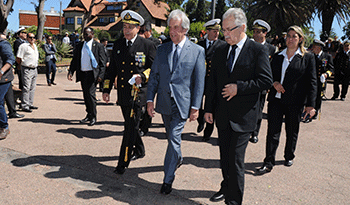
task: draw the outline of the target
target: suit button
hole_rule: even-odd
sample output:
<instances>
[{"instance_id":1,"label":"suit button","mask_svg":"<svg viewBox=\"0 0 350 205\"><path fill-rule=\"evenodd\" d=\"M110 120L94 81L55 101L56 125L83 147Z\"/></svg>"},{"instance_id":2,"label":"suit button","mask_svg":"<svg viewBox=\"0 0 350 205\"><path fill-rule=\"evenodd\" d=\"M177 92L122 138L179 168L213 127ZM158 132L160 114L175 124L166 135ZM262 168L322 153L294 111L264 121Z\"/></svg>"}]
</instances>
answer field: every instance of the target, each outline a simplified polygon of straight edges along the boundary
<instances>
[{"instance_id":1,"label":"suit button","mask_svg":"<svg viewBox=\"0 0 350 205\"><path fill-rule=\"evenodd\" d=\"M124 88L124 85L121 85L122 88Z\"/></svg>"},{"instance_id":2,"label":"suit button","mask_svg":"<svg viewBox=\"0 0 350 205\"><path fill-rule=\"evenodd\" d=\"M122 81L124 78L121 78Z\"/></svg>"},{"instance_id":3,"label":"suit button","mask_svg":"<svg viewBox=\"0 0 350 205\"><path fill-rule=\"evenodd\" d=\"M133 70L131 70L130 73L133 73Z\"/></svg>"},{"instance_id":4,"label":"suit button","mask_svg":"<svg viewBox=\"0 0 350 205\"><path fill-rule=\"evenodd\" d=\"M124 70L120 71L123 72L124 72Z\"/></svg>"},{"instance_id":5,"label":"suit button","mask_svg":"<svg viewBox=\"0 0 350 205\"><path fill-rule=\"evenodd\" d=\"M133 62L131 62L130 65L133 65Z\"/></svg>"},{"instance_id":6,"label":"suit button","mask_svg":"<svg viewBox=\"0 0 350 205\"><path fill-rule=\"evenodd\" d=\"M125 62L122 62L122 64L125 64Z\"/></svg>"}]
</instances>

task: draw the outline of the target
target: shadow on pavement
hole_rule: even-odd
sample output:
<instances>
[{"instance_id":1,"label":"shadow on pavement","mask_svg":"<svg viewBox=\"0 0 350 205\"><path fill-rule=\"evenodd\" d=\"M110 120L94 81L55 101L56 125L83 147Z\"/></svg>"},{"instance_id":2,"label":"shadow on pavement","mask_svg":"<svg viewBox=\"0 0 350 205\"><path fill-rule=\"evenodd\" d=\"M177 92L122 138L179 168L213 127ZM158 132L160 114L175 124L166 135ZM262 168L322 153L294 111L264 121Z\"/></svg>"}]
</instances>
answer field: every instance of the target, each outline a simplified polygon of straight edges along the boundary
<instances>
[{"instance_id":1,"label":"shadow on pavement","mask_svg":"<svg viewBox=\"0 0 350 205\"><path fill-rule=\"evenodd\" d=\"M91 130L93 129L75 128L70 128L66 129L60 129L56 131L60 133L71 134L77 137L78 138L85 138L96 139L100 139L115 136L122 136L123 134L123 132L118 132L108 131L99 129Z\"/></svg>"},{"instance_id":2,"label":"shadow on pavement","mask_svg":"<svg viewBox=\"0 0 350 205\"><path fill-rule=\"evenodd\" d=\"M89 190L78 191L74 196L84 199L99 198L108 196L118 201L133 204L200 204L192 199L195 198L209 198L215 191L187 190L182 190L174 189L172 193L166 196L159 194L161 183L155 183L147 181L139 177L140 174L163 171L163 166L155 166L134 168L130 168L122 175L116 175L113 173L114 167L108 166L101 163L103 162L119 160L116 156L96 157L85 155L55 156L43 155L38 155L25 158L14 159L10 162L17 167L24 167L32 165L38 170L38 164L43 167L44 176L51 179L62 179L78 185L82 183L88 183ZM186 158L186 161L194 161L199 160L194 158ZM206 160L196 164L203 166ZM190 196L191 198L187 198L183 196ZM214 160L209 163L214 163Z\"/></svg>"}]
</instances>

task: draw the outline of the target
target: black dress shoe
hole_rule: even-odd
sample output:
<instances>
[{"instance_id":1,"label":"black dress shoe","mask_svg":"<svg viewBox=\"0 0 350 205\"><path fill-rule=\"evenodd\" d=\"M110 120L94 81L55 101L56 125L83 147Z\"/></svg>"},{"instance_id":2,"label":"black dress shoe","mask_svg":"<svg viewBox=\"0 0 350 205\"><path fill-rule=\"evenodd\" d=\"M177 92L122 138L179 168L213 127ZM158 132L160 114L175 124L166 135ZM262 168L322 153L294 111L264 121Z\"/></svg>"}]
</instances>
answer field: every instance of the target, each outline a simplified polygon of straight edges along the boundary
<instances>
[{"instance_id":1,"label":"black dress shoe","mask_svg":"<svg viewBox=\"0 0 350 205\"><path fill-rule=\"evenodd\" d=\"M16 113L12 113L14 114L9 115L9 118L23 118L25 115L20 114Z\"/></svg>"},{"instance_id":2,"label":"black dress shoe","mask_svg":"<svg viewBox=\"0 0 350 205\"><path fill-rule=\"evenodd\" d=\"M144 157L145 155L146 154L141 155L137 154L134 154L131 158L130 160L136 160Z\"/></svg>"},{"instance_id":3,"label":"black dress shoe","mask_svg":"<svg viewBox=\"0 0 350 205\"><path fill-rule=\"evenodd\" d=\"M266 165L263 165L262 167L256 170L256 174L259 175L263 175L263 174L271 172L272 169L273 168Z\"/></svg>"},{"instance_id":4,"label":"black dress shoe","mask_svg":"<svg viewBox=\"0 0 350 205\"><path fill-rule=\"evenodd\" d=\"M80 120L80 123L84 123L90 120L90 118L88 117L83 118L85 119Z\"/></svg>"},{"instance_id":5,"label":"black dress shoe","mask_svg":"<svg viewBox=\"0 0 350 205\"><path fill-rule=\"evenodd\" d=\"M29 108L22 108L22 111L31 113L33 111Z\"/></svg>"},{"instance_id":6,"label":"black dress shoe","mask_svg":"<svg viewBox=\"0 0 350 205\"><path fill-rule=\"evenodd\" d=\"M329 100L336 100L336 97L334 96Z\"/></svg>"},{"instance_id":7,"label":"black dress shoe","mask_svg":"<svg viewBox=\"0 0 350 205\"><path fill-rule=\"evenodd\" d=\"M92 118L88 124L88 126L92 126L95 125L96 121L96 118Z\"/></svg>"},{"instance_id":8,"label":"black dress shoe","mask_svg":"<svg viewBox=\"0 0 350 205\"><path fill-rule=\"evenodd\" d=\"M38 107L34 106L29 106L30 109L38 109Z\"/></svg>"},{"instance_id":9,"label":"black dress shoe","mask_svg":"<svg viewBox=\"0 0 350 205\"><path fill-rule=\"evenodd\" d=\"M258 137L253 135L253 136L250 137L249 141L253 143L257 143L258 141Z\"/></svg>"},{"instance_id":10,"label":"black dress shoe","mask_svg":"<svg viewBox=\"0 0 350 205\"><path fill-rule=\"evenodd\" d=\"M312 118L309 118L304 120L301 122L308 123L312 122Z\"/></svg>"},{"instance_id":11,"label":"black dress shoe","mask_svg":"<svg viewBox=\"0 0 350 205\"><path fill-rule=\"evenodd\" d=\"M225 199L225 195L224 194L221 190L219 191L213 195L210 199L210 201L215 202L217 202Z\"/></svg>"},{"instance_id":12,"label":"black dress shoe","mask_svg":"<svg viewBox=\"0 0 350 205\"><path fill-rule=\"evenodd\" d=\"M284 166L288 166L289 167L293 165L293 160L285 160L284 162Z\"/></svg>"},{"instance_id":13,"label":"black dress shoe","mask_svg":"<svg viewBox=\"0 0 350 205\"><path fill-rule=\"evenodd\" d=\"M114 171L114 173L122 175L122 173L123 175L125 171L125 167L121 166L117 166Z\"/></svg>"},{"instance_id":14,"label":"black dress shoe","mask_svg":"<svg viewBox=\"0 0 350 205\"><path fill-rule=\"evenodd\" d=\"M344 99L343 97L339 100L344 101L345 101L345 97Z\"/></svg>"},{"instance_id":15,"label":"black dress shoe","mask_svg":"<svg viewBox=\"0 0 350 205\"><path fill-rule=\"evenodd\" d=\"M205 136L203 136L202 141L205 142L209 141L210 139L210 135L209 137Z\"/></svg>"},{"instance_id":16,"label":"black dress shoe","mask_svg":"<svg viewBox=\"0 0 350 205\"><path fill-rule=\"evenodd\" d=\"M197 131L198 133L202 131L204 128L204 122L199 122L197 129Z\"/></svg>"},{"instance_id":17,"label":"black dress shoe","mask_svg":"<svg viewBox=\"0 0 350 205\"><path fill-rule=\"evenodd\" d=\"M161 194L166 194L164 195L170 194L170 193L172 190L172 184L163 183L163 184L160 191Z\"/></svg>"},{"instance_id":18,"label":"black dress shoe","mask_svg":"<svg viewBox=\"0 0 350 205\"><path fill-rule=\"evenodd\" d=\"M54 85L58 85L56 83L53 82L50 84Z\"/></svg>"}]
</instances>

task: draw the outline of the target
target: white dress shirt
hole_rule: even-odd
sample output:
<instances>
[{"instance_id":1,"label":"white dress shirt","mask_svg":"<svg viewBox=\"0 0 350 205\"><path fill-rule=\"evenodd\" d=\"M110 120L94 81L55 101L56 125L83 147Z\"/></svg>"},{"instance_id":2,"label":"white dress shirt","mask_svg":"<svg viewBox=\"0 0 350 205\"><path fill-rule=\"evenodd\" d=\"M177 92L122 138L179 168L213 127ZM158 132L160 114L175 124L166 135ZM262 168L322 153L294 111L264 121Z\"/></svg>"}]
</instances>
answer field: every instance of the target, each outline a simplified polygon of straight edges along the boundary
<instances>
[{"instance_id":1,"label":"white dress shirt","mask_svg":"<svg viewBox=\"0 0 350 205\"><path fill-rule=\"evenodd\" d=\"M240 53L245 42L246 42L247 38L246 33L244 37L239 43L235 44L237 45L237 48L235 50L235 55L234 59L231 70L232 70L232 68L233 68ZM228 51L227 58L228 60L230 53L231 49L232 51L232 46L230 46Z\"/></svg>"},{"instance_id":2,"label":"white dress shirt","mask_svg":"<svg viewBox=\"0 0 350 205\"><path fill-rule=\"evenodd\" d=\"M93 39L89 40L91 41L85 42L84 43L81 53L82 51L81 56L81 71L92 71L93 69L91 64L91 60L87 50L86 50L85 45L86 43L90 50L92 49L92 45Z\"/></svg>"}]
</instances>

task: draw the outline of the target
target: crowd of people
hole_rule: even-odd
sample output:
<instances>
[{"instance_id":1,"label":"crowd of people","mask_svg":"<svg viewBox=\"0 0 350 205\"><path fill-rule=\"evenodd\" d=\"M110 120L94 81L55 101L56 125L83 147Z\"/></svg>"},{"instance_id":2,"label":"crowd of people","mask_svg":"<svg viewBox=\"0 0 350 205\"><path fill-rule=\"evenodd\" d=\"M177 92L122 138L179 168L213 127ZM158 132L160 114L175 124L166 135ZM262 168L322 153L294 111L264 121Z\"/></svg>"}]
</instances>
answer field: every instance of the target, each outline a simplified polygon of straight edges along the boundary
<instances>
[{"instance_id":1,"label":"crowd of people","mask_svg":"<svg viewBox=\"0 0 350 205\"><path fill-rule=\"evenodd\" d=\"M113 88L117 88L117 103L121 108L124 121L124 132L117 165L114 172L122 175L127 169L131 161L146 157L142 136L146 135L156 112L161 114L168 142L164 163L164 180L159 192L166 195L171 193L176 171L183 163L181 148L181 135L187 120L198 122L197 133L204 131L202 141L209 141L216 123L220 153L220 166L223 178L220 190L209 199L214 202L224 200L228 204L242 204L244 188L244 165L245 151L249 142L257 143L263 117L263 109L267 98L267 121L266 154L262 167L256 170L256 174L261 175L271 172L274 166L283 122L286 130L286 144L284 152L284 165L288 167L292 166L301 122L309 123L320 115L322 102L328 78L334 74L334 92L332 101L339 97L344 102L347 93L350 77L349 57L350 41L346 41L342 44L336 39L325 42L315 39L309 50L305 48L305 36L300 26L291 26L279 39L277 35L269 41L267 36L271 29L270 25L262 19L255 20L253 24L253 40L246 35L247 25L247 17L241 8L229 8L221 19L213 19L204 24L206 33L196 45L186 36L191 22L182 10L174 10L168 15L169 38L162 35L159 39L152 37L152 25L136 12L127 9L121 13L123 37L115 41L111 52L106 51L107 39L95 39L93 27L86 27L83 31L83 41L78 41L67 33L61 42L68 44L74 43L73 56L67 76L71 82L75 73L77 82L81 82L86 112L86 116L79 122L94 126L97 120L96 97L97 85L103 93L103 99L107 104L111 99L110 93ZM13 65L19 78L19 87L22 91L21 110L27 113L39 108L33 105L39 56L34 34L20 28L16 34L18 37L14 44L14 53L4 34L0 36L1 67L0 74L0 139L5 139L10 132L7 118L20 118L25 116L17 113L14 106L12 86L11 82L14 78ZM56 61L56 48L51 36L47 36L44 46L46 69L47 86L55 85ZM8 105L9 115L5 113L4 100L10 99ZM224 34L224 40L219 39L219 32ZM340 94L339 84L343 86Z\"/></svg>"}]
</instances>

